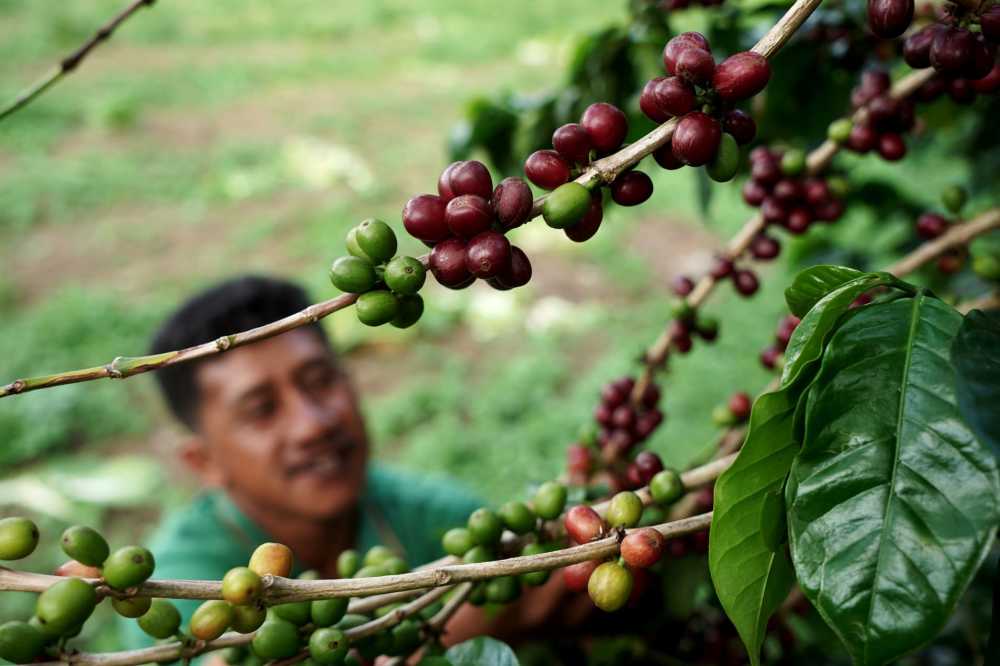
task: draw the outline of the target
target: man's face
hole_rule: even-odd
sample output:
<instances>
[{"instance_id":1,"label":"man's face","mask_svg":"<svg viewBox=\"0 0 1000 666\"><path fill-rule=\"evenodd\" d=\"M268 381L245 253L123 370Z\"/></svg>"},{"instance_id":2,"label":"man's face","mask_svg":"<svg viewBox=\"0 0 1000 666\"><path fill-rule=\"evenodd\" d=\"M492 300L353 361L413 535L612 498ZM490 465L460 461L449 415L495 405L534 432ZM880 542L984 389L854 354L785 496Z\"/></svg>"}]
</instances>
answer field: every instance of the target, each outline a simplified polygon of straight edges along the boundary
<instances>
[{"instance_id":1,"label":"man's face","mask_svg":"<svg viewBox=\"0 0 1000 666\"><path fill-rule=\"evenodd\" d=\"M196 373L200 391L199 422L209 473L236 498L253 503L258 509L314 518L332 517L354 505L362 489L368 448L365 429L353 388L346 374L338 367L328 346L314 332L298 329L227 353L201 364Z\"/></svg>"}]
</instances>

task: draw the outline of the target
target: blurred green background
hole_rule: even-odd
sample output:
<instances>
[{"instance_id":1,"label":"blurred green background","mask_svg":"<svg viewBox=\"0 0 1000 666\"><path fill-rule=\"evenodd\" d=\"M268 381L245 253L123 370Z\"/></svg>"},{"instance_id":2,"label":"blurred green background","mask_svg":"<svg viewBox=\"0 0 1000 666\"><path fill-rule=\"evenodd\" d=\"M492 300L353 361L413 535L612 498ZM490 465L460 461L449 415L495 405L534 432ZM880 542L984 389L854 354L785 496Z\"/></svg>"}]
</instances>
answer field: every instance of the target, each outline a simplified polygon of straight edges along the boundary
<instances>
[{"instance_id":1,"label":"blurred green background","mask_svg":"<svg viewBox=\"0 0 1000 666\"><path fill-rule=\"evenodd\" d=\"M365 217L380 217L402 232L398 211L410 195L435 189L438 173L450 161L446 139L472 97L559 87L575 45L587 32L628 20L626 2L509 2L373 1L362 3L165 0L138 14L70 76L33 104L0 124L0 381L104 363L116 356L142 354L159 320L191 292L239 272L266 272L299 279L317 301L335 295L325 269L343 250L344 232ZM739 199L739 182L715 186L707 212L699 204L699 181L690 170L667 173L650 164L657 193L638 210L608 206L603 227L594 240L579 246L538 222L516 230L512 239L530 255L536 275L526 289L498 293L482 284L458 293L429 285L425 320L409 331L365 329L348 310L324 320L360 385L378 458L421 472L456 477L495 503L561 471L564 448L590 416L600 384L629 371L669 317L669 279L680 273L698 274L722 241L752 212ZM57 534L70 521L104 528L114 545L141 539L162 512L184 501L196 489L171 452L182 433L168 420L150 376L53 388L0 401L0 515L27 513L43 525L43 545L25 566L44 572L58 563ZM718 434L709 412L735 390L758 391L769 377L756 360L784 310L781 293L798 264L821 255L832 234L877 265L909 235L910 219L892 220L864 208L833 227L812 230L800 249L761 269L763 290L750 302L723 285L706 310L722 319L721 338L676 361L663 383L666 420L649 445L671 463L682 466L709 453ZM122 0L48 2L5 0L0 5L5 38L0 45L0 98L8 99L78 45L123 5ZM919 138L912 158L897 167L849 156L842 162L852 177L868 175L900 184L915 201L931 203L945 184L962 181L964 165ZM0 596L0 621L30 614L29 595ZM114 638L93 622L89 646L97 649ZM703 10L690 10L683 19L696 29L704 19ZM420 253L420 244L405 238L402 251Z\"/></svg>"}]
</instances>

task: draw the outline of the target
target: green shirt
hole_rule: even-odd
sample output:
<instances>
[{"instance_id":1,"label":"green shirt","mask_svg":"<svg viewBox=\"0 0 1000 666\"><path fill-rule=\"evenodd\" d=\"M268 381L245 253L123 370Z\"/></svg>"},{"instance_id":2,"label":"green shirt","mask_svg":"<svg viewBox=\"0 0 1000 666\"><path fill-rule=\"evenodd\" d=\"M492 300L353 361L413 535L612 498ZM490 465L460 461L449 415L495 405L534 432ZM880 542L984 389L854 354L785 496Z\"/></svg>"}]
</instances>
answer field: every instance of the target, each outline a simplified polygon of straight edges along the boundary
<instances>
[{"instance_id":1,"label":"green shirt","mask_svg":"<svg viewBox=\"0 0 1000 666\"><path fill-rule=\"evenodd\" d=\"M374 465L368 469L366 485L361 498L359 524L354 547L362 554L374 545L383 544L401 553L411 567L436 559L444 555L440 539L447 529L465 524L469 514L482 504L467 490L451 481L414 475ZM156 560L155 579L196 579L219 580L233 567L245 566L257 545L274 540L240 511L224 492L203 492L183 509L169 516L154 534L150 548ZM154 640L143 633L134 620L121 619L123 648L132 649L154 645ZM196 600L173 600L183 618L182 629L201 602ZM296 567L292 575L300 573L302 568Z\"/></svg>"}]
</instances>

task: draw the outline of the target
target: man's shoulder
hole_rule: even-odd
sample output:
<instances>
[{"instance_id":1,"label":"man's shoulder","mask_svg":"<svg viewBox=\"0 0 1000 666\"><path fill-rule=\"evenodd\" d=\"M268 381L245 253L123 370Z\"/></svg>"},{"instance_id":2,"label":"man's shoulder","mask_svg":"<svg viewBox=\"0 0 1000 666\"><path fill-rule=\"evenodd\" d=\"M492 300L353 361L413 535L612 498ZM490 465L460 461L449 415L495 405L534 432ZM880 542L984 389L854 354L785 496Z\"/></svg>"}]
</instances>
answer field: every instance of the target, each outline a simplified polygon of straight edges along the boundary
<instances>
[{"instance_id":1,"label":"man's shoulder","mask_svg":"<svg viewBox=\"0 0 1000 666\"><path fill-rule=\"evenodd\" d=\"M207 491L198 494L186 504L170 511L150 538L150 548L157 559L159 571L160 562L172 569L178 567L194 569L212 567L215 559L228 560L233 557L239 557L249 544L243 544L236 531L238 526L227 520L222 510L225 500L221 492ZM197 552L202 563L199 568L197 560L187 557L193 552ZM174 575L183 572L170 572Z\"/></svg>"}]
</instances>

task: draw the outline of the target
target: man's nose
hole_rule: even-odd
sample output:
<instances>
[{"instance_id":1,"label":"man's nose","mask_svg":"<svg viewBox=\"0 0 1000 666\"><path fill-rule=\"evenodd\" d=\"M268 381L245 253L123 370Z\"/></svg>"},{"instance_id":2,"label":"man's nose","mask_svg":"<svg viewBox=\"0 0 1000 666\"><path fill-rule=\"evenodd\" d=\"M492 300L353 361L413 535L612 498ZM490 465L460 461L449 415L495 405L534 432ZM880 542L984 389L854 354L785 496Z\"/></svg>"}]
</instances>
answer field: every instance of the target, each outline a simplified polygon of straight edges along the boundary
<instances>
[{"instance_id":1,"label":"man's nose","mask_svg":"<svg viewBox=\"0 0 1000 666\"><path fill-rule=\"evenodd\" d=\"M306 445L317 439L328 436L338 421L338 410L333 406L314 399L303 392L295 391L288 412L288 423L286 427L287 436L292 443Z\"/></svg>"}]
</instances>

